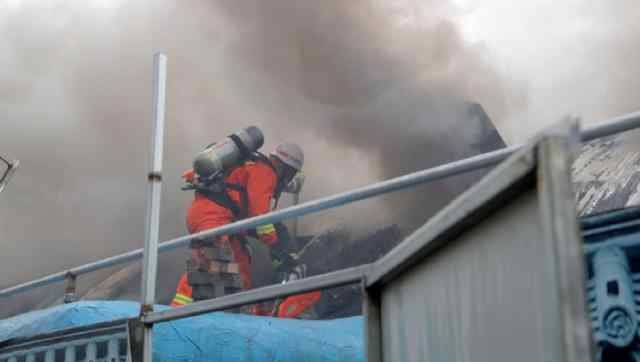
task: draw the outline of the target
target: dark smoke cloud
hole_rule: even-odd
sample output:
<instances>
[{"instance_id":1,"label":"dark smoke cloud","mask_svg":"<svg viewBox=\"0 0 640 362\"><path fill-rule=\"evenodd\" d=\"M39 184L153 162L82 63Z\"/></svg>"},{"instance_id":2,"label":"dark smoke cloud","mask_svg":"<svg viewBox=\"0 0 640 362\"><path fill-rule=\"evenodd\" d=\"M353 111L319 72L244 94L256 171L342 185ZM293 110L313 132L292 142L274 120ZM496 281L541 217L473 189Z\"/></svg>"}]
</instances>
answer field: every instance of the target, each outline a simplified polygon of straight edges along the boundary
<instances>
[{"instance_id":1,"label":"dark smoke cloud","mask_svg":"<svg viewBox=\"0 0 640 362\"><path fill-rule=\"evenodd\" d=\"M314 198L383 178L388 178L458 158L470 152L471 124L467 125L466 100L480 101L491 110L492 115L501 116L509 111L504 99L521 97L521 90L501 81L498 73L484 61L480 49L467 47L452 23L436 13L422 17L417 24L404 24L402 14L394 16L391 7L375 2L355 2L329 1L316 4L276 1L210 2L197 2L197 13L210 15L208 24L196 24L197 34L182 30L157 40L171 55L212 76L202 78L199 71L187 76L182 71L187 66L175 65L180 71L179 97L174 106L222 113L193 117L224 125L257 119L266 124L272 140L297 139L309 152L309 186L305 196ZM420 221L460 190L460 184L436 186L430 190L431 196L392 205L379 201L361 207L362 211L375 207L379 212L371 216L366 226L388 221L403 222L415 214ZM193 9L179 6L162 12L165 24L179 19L192 17ZM209 47L193 47L191 42L179 41L186 38ZM339 221L346 214L338 213L332 216ZM202 104L218 104L203 110ZM318 219L310 218L304 222L308 225ZM230 108L232 112L231 119L226 114ZM436 1L430 7L438 10Z\"/></svg>"},{"instance_id":2,"label":"dark smoke cloud","mask_svg":"<svg viewBox=\"0 0 640 362\"><path fill-rule=\"evenodd\" d=\"M98 1L73 1L46 7L28 2L0 18L4 67L0 72L3 95L0 105L3 114L2 151L23 160L24 167L1 198L0 241L3 248L2 286L142 246L143 233L145 177L148 154L151 99L151 52L160 49L167 52L170 62L164 194L161 235L163 239L184 234L184 211L191 195L180 191L179 176L202 146L250 123L263 127L267 137L267 149L282 141L297 141L307 150L308 180L303 199L312 199L458 158L470 152L471 134L466 124L466 101L480 101L494 119L511 113L507 99L523 99L521 87L504 81L483 55L483 49L466 45L455 26L447 20L440 2L421 2L421 7L433 10L410 22L405 5L391 6L374 1L341 1L305 2L283 1L160 1L100 7ZM442 183L398 196L374 200L304 219L302 225L305 232L317 232L335 224L347 224L361 231L397 222L410 228L436 210L461 189L463 184ZM181 270L182 259L165 262L164 270Z\"/></svg>"}]
</instances>

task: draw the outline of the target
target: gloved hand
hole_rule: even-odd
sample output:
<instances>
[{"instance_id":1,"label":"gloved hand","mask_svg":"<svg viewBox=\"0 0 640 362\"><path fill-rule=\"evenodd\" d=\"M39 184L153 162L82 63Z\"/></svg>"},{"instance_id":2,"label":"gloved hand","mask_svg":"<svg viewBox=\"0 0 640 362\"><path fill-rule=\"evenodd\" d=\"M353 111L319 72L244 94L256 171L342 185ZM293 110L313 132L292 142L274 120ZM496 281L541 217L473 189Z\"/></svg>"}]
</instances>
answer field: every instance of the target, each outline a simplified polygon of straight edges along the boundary
<instances>
[{"instance_id":1,"label":"gloved hand","mask_svg":"<svg viewBox=\"0 0 640 362\"><path fill-rule=\"evenodd\" d=\"M272 262L272 265L277 273L284 273L288 274L291 270L295 269L298 263L294 254L290 254L278 247L275 246L270 248L270 254Z\"/></svg>"},{"instance_id":2,"label":"gloved hand","mask_svg":"<svg viewBox=\"0 0 640 362\"><path fill-rule=\"evenodd\" d=\"M275 229L278 240L277 247L284 251L290 252L290 251L294 250L295 246L294 241L291 237L291 235L286 225L280 222L274 224Z\"/></svg>"}]
</instances>

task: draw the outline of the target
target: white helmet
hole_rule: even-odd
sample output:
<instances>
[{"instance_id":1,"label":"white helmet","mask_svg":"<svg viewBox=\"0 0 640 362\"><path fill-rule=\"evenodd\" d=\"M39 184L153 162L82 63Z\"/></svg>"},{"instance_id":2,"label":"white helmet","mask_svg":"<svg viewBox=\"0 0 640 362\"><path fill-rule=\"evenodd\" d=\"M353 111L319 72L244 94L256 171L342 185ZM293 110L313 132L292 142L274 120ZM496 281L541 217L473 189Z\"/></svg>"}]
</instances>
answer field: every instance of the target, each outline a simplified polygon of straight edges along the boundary
<instances>
[{"instance_id":1,"label":"white helmet","mask_svg":"<svg viewBox=\"0 0 640 362\"><path fill-rule=\"evenodd\" d=\"M299 171L302 169L304 162L304 154L300 146L296 144L292 143L284 143L277 146L271 154L273 156L275 156L279 159L284 163Z\"/></svg>"}]
</instances>

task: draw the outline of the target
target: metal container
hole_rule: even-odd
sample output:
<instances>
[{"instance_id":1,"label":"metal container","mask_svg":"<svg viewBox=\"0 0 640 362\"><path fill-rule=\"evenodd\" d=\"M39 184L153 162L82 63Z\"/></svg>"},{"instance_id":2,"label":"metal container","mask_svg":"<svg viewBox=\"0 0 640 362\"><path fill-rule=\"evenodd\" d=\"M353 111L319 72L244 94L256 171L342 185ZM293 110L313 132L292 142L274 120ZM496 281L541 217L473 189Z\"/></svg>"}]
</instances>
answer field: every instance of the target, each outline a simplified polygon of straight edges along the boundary
<instances>
[{"instance_id":1,"label":"metal container","mask_svg":"<svg viewBox=\"0 0 640 362\"><path fill-rule=\"evenodd\" d=\"M237 141L243 144L247 151L254 152L258 150L264 143L264 136L260 129L254 126L250 126L232 135L227 137L221 141L213 144L196 156L193 165L194 170L197 175L202 178L209 178L214 177L231 168L239 164L243 159L246 156L241 148L237 146ZM233 138L237 138L235 142Z\"/></svg>"}]
</instances>

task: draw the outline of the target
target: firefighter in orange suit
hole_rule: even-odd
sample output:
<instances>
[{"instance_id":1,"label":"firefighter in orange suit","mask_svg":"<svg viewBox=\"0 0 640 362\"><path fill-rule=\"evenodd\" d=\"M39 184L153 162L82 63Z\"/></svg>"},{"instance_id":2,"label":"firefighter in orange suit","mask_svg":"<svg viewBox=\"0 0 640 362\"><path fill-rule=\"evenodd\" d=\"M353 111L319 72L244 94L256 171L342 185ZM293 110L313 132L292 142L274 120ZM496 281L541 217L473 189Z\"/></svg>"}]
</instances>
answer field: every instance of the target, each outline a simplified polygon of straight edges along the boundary
<instances>
[{"instance_id":1,"label":"firefighter in orange suit","mask_svg":"<svg viewBox=\"0 0 640 362\"><path fill-rule=\"evenodd\" d=\"M223 205L196 191L194 199L188 210L186 219L188 231L192 234L231 223L245 217L253 217L270 212L272 200L277 200L280 194L301 171L304 160L303 150L296 144L285 143L280 145L266 158L248 161L232 170L225 179L226 184L239 186L245 190L244 195L233 187L225 191L234 205ZM250 256L246 247L237 236L222 236L217 238L216 243L228 243L231 248L234 261L238 264L243 289L251 289ZM275 266L292 262L289 255L285 252L283 243L278 237L275 226L271 224L258 226L255 231L260 241L270 247L272 260ZM178 307L192 302L193 295L187 274L183 274L179 282L175 297L170 306ZM200 250L192 247L192 258L198 258ZM193 171L189 171L182 176L188 180L194 177ZM237 217L238 209L246 208L242 217Z\"/></svg>"}]
</instances>

